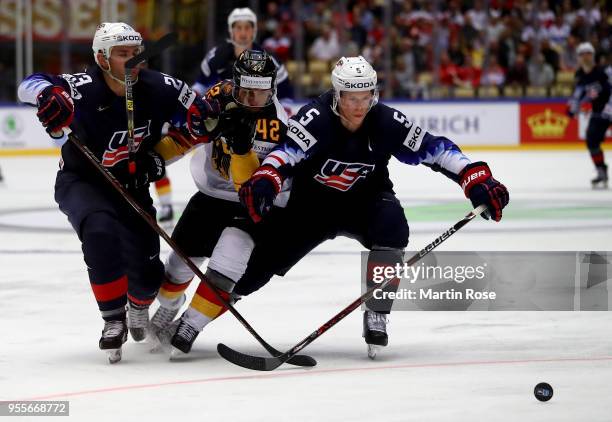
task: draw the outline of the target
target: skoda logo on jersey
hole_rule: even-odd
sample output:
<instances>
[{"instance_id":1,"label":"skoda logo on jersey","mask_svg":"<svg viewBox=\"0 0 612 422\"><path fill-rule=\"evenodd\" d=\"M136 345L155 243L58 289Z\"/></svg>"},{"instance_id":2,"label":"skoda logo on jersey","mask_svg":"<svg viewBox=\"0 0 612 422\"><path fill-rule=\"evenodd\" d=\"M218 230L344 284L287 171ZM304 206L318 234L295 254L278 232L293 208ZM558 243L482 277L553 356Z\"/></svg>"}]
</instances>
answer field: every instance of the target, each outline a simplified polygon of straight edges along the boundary
<instances>
[{"instance_id":1,"label":"skoda logo on jersey","mask_svg":"<svg viewBox=\"0 0 612 422\"><path fill-rule=\"evenodd\" d=\"M348 191L360 177L365 177L374 170L375 165L371 164L355 163L348 163L330 159L322 166L319 174L315 175L314 179L323 184L332 188L342 191Z\"/></svg>"},{"instance_id":2,"label":"skoda logo on jersey","mask_svg":"<svg viewBox=\"0 0 612 422\"><path fill-rule=\"evenodd\" d=\"M112 167L116 164L128 158L129 152L127 142L127 131L116 131L112 135L107 148L102 157L102 164L106 167ZM134 129L134 151L137 152L141 144L144 140L150 136L150 128L151 120L148 120L147 125L140 127Z\"/></svg>"}]
</instances>

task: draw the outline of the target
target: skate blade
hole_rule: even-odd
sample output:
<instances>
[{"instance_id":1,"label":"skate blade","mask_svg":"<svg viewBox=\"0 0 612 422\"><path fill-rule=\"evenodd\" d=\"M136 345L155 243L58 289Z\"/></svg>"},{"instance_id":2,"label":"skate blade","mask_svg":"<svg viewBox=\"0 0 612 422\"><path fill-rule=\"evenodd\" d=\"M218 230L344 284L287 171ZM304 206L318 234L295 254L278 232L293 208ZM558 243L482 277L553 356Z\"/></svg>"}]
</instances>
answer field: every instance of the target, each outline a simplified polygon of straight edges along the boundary
<instances>
[{"instance_id":1,"label":"skate blade","mask_svg":"<svg viewBox=\"0 0 612 422\"><path fill-rule=\"evenodd\" d=\"M185 353L173 346L171 346L170 351L169 360L179 360L188 354Z\"/></svg>"},{"instance_id":2,"label":"skate blade","mask_svg":"<svg viewBox=\"0 0 612 422\"><path fill-rule=\"evenodd\" d=\"M108 360L110 364L114 364L118 362L122 359L122 350L123 349L120 348L116 349L107 349L106 351Z\"/></svg>"},{"instance_id":3,"label":"skate blade","mask_svg":"<svg viewBox=\"0 0 612 422\"><path fill-rule=\"evenodd\" d=\"M376 345L368 344L368 357L373 360L375 359L379 350L380 350L381 346Z\"/></svg>"},{"instance_id":4,"label":"skate blade","mask_svg":"<svg viewBox=\"0 0 612 422\"><path fill-rule=\"evenodd\" d=\"M604 184L593 184L592 187L593 190L604 190L608 189L608 184L606 183Z\"/></svg>"}]
</instances>

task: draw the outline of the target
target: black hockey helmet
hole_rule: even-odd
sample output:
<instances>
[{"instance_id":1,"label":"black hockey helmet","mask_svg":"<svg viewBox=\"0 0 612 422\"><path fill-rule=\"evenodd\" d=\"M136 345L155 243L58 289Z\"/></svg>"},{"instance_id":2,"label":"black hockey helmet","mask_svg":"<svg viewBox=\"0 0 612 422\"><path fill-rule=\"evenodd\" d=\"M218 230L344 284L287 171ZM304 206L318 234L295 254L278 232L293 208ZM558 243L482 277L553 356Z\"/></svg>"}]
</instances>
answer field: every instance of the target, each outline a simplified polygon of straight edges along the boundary
<instances>
[{"instance_id":1,"label":"black hockey helmet","mask_svg":"<svg viewBox=\"0 0 612 422\"><path fill-rule=\"evenodd\" d=\"M276 78L277 68L272 58L267 52L260 50L246 50L240 54L235 62L233 68L233 74L234 88L233 95L235 100L240 104L249 107L263 107L269 105L273 100L276 90Z\"/></svg>"}]
</instances>

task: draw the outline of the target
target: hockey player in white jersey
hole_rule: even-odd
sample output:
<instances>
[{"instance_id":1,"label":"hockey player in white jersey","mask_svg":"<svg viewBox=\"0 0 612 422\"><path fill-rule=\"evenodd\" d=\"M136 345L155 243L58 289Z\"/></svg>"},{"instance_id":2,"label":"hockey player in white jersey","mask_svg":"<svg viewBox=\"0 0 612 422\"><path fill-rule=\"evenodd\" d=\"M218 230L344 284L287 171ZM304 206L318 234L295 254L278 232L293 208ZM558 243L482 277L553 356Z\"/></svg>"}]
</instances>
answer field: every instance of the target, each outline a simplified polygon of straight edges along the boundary
<instances>
[{"instance_id":1,"label":"hockey player in white jersey","mask_svg":"<svg viewBox=\"0 0 612 422\"><path fill-rule=\"evenodd\" d=\"M393 191L387 167L391 156L409 165L423 164L442 173L459 184L474 206L486 204L489 212L484 217L499 221L510 198L506 187L493 178L488 165L483 162L473 162L449 139L431 134L408 120L403 113L378 102L377 75L371 65L361 56L340 59L332 71L333 88L302 108L289 120L287 138L263 161L262 165L240 189L241 202L246 206L253 221L260 222L261 228L266 233L256 245L246 272L233 290L236 295L247 295L260 288L275 274L283 275L311 250L324 241L340 235L354 238L370 251L368 267L393 265L401 260L408 242L409 230L404 210ZM371 300L366 303L363 324L363 332L370 357L374 357L378 348L388 344L386 324L393 300ZM292 180L291 198L285 210L275 215L269 211L287 180ZM368 274L368 288L374 281ZM419 183L413 180L402 182Z\"/></svg>"},{"instance_id":2,"label":"hockey player in white jersey","mask_svg":"<svg viewBox=\"0 0 612 422\"><path fill-rule=\"evenodd\" d=\"M225 300L229 301L234 286L244 272L257 236L245 210L239 202L237 190L259 164L259 160L265 158L280 141L282 134L286 132L287 115L275 95L277 69L271 57L266 52L258 50L246 50L238 58L233 69L233 79L220 82L208 91L206 99L219 101L223 110L218 124L211 134L211 142L196 150L191 162L191 172L199 191L194 194L176 225L172 237L182 251L199 266L210 257L205 275L208 282L217 287ZM207 323L217 317L226 310L206 283L201 281L188 308L176 324L168 327L185 301L185 292L195 274L172 252L165 265L166 276L158 296L160 307L152 318L152 327L162 344L170 340L173 347L185 353L189 352L197 335ZM281 207L286 204L289 194L289 182L287 182L275 200L275 204Z\"/></svg>"}]
</instances>

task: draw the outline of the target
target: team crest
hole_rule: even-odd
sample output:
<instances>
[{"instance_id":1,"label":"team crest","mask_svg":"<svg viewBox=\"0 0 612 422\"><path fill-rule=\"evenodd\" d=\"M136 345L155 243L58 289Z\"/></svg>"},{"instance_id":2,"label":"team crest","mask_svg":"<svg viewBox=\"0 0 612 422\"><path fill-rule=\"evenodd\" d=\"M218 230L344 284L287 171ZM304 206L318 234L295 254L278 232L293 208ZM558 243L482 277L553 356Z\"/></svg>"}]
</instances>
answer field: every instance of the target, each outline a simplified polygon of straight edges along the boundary
<instances>
[{"instance_id":1,"label":"team crest","mask_svg":"<svg viewBox=\"0 0 612 422\"><path fill-rule=\"evenodd\" d=\"M371 164L355 163L348 163L330 159L322 166L319 174L315 175L314 179L323 184L332 188L342 191L347 191L356 183L359 178L365 177L374 170L375 165Z\"/></svg>"},{"instance_id":2,"label":"team crest","mask_svg":"<svg viewBox=\"0 0 612 422\"><path fill-rule=\"evenodd\" d=\"M106 167L112 167L116 164L128 158L129 154L127 142L127 131L116 131L111 137L107 148L102 157L102 164ZM150 125L151 121L149 120L146 126L135 128L134 133L134 152L138 151L139 147L144 140L150 136Z\"/></svg>"}]
</instances>

